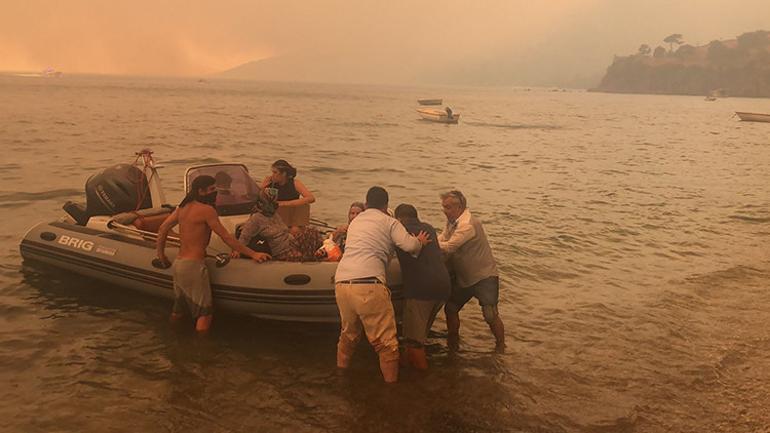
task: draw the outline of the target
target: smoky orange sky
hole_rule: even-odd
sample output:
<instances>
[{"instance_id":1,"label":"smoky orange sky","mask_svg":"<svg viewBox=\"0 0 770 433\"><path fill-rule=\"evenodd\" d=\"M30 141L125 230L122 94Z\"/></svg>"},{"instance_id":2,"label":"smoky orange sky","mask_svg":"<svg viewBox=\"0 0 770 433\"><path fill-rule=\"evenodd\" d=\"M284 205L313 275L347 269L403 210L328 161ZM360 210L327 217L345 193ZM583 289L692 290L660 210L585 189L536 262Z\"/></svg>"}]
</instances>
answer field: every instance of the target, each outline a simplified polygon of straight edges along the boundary
<instances>
[{"instance_id":1,"label":"smoky orange sky","mask_svg":"<svg viewBox=\"0 0 770 433\"><path fill-rule=\"evenodd\" d=\"M667 34L682 33L688 43L701 44L758 29L770 29L770 0L696 0L680 1L572 0L526 1L512 0L454 1L284 1L224 0L216 2L191 0L121 1L87 0L0 0L0 71L38 71L49 66L68 73L193 76L213 74L253 60L272 58L292 58L277 73L291 80L293 70L306 68L310 80L326 81L421 83L442 75L440 80L474 84L530 83L541 84L568 82L577 77L601 74L615 54L632 53L642 42L656 47ZM326 62L327 68L312 68Z\"/></svg>"}]
</instances>

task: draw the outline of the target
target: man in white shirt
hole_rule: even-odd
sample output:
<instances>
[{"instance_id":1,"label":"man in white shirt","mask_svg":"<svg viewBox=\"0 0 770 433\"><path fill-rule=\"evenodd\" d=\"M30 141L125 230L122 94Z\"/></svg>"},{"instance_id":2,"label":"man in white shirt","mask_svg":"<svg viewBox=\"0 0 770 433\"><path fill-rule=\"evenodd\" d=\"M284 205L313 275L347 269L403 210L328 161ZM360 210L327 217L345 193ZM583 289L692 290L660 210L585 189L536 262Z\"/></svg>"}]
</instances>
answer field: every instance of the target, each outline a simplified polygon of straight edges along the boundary
<instances>
[{"instance_id":1,"label":"man in white shirt","mask_svg":"<svg viewBox=\"0 0 770 433\"><path fill-rule=\"evenodd\" d=\"M378 354L380 367L385 382L390 383L398 381L399 356L395 317L389 289L386 285L386 265L397 247L417 257L423 245L430 242L428 234L422 231L416 236L411 236L398 221L387 214L388 194L385 189L376 186L369 189L366 202L366 210L358 215L350 224L347 232L346 249L335 274L335 294L341 320L341 330L337 348L337 367L343 369L349 366L351 357L363 331Z\"/></svg>"},{"instance_id":2,"label":"man in white shirt","mask_svg":"<svg viewBox=\"0 0 770 433\"><path fill-rule=\"evenodd\" d=\"M459 311L473 296L479 300L484 318L496 339L497 349L504 349L505 343L504 326L498 312L499 290L499 278L495 260L481 222L471 215L467 207L466 199L461 191L453 190L441 195L442 207L447 219L446 229L438 236L439 248L448 256L450 269L455 273L456 281L445 307L449 344L454 347L458 345L460 324Z\"/></svg>"}]
</instances>

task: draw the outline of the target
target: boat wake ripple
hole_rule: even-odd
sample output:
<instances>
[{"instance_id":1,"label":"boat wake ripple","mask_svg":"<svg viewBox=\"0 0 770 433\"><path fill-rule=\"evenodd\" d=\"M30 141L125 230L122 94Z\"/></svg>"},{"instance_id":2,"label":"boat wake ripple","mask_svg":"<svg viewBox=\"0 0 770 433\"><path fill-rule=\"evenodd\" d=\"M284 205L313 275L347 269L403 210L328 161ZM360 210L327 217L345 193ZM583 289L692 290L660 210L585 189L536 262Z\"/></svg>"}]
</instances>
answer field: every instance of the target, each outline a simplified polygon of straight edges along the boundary
<instances>
[{"instance_id":1,"label":"boat wake ripple","mask_svg":"<svg viewBox=\"0 0 770 433\"><path fill-rule=\"evenodd\" d=\"M517 130L520 129L529 129L550 130L554 130L563 129L563 126L559 125L543 124L515 124L499 123L477 122L473 122L469 121L467 122L463 122L467 125L496 128Z\"/></svg>"}]
</instances>

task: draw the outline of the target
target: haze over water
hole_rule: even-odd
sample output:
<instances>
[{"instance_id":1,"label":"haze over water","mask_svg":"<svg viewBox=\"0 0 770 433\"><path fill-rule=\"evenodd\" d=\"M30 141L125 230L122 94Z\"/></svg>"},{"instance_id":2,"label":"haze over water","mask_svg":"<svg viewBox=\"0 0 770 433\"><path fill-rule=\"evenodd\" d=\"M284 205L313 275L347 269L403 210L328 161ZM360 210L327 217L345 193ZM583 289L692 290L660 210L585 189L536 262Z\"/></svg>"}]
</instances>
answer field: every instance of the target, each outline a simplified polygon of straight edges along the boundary
<instances>
[{"instance_id":1,"label":"haze over water","mask_svg":"<svg viewBox=\"0 0 770 433\"><path fill-rule=\"evenodd\" d=\"M514 88L422 88L264 83L74 76L52 79L0 76L0 205L4 219L0 247L0 431L308 431L393 432L516 431L655 432L678 431L755 432L770 428L767 409L770 392L770 257L767 246L770 236L770 124L736 122L732 111L770 112L770 100L728 98L709 103L698 97L615 95ZM349 378L333 375L337 328L278 323L218 315L209 339L170 330L166 322L171 303L58 271L22 263L17 244L31 224L60 217L64 200L82 200L85 180L93 172L114 163L134 161L133 152L146 147L154 149L170 202L181 199L183 169L195 163L241 161L258 177L268 173L270 162L283 157L298 167L300 179L318 196L312 214L334 225L344 222L348 205L376 183L389 189L392 207L404 201L416 205L424 221L443 228L438 193L457 186L467 194L471 210L483 221L501 270L501 310L507 329L509 350L499 355L474 302L462 310L461 351L447 351L442 312L430 340L431 370L425 377L405 370L398 385L383 387L372 348L361 344ZM417 120L415 100L424 97L442 97L461 116L460 125L438 125Z\"/></svg>"}]
</instances>

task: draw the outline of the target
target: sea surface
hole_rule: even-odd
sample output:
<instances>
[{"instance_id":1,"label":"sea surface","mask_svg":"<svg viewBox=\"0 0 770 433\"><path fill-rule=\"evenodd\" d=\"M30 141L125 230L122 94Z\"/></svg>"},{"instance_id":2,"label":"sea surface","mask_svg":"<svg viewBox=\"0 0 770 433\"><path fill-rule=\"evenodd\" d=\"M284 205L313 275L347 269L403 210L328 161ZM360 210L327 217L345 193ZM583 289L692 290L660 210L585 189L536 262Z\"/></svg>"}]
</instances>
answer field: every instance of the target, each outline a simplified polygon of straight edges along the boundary
<instances>
[{"instance_id":1,"label":"sea surface","mask_svg":"<svg viewBox=\"0 0 770 433\"><path fill-rule=\"evenodd\" d=\"M49 79L0 75L0 432L255 432L769 432L770 426L770 124L738 122L734 110L770 113L770 100L729 98L706 103L701 97L621 95L519 88L425 88L76 76ZM463 310L460 351L448 351L442 312L429 340L430 370L426 375L403 370L399 384L383 386L373 350L362 342L348 376L335 376L336 327L281 323L227 315L216 316L212 334L205 338L167 326L170 302L22 261L18 246L25 231L37 222L60 218L65 200L82 200L84 182L91 173L118 162L131 162L142 147L154 150L170 202L181 198L183 172L188 165L221 161L243 161L255 175L269 174L270 162L283 157L296 166L301 180L318 196L312 214L333 225L344 223L349 202L362 199L370 185L388 188L392 207L403 202L414 203L423 219L437 227L445 225L438 194L453 187L465 191L472 212L482 219L501 271L500 309L508 338L507 352L499 353L474 301ZM418 120L416 98L442 97L461 117L459 125L441 125Z\"/></svg>"}]
</instances>

